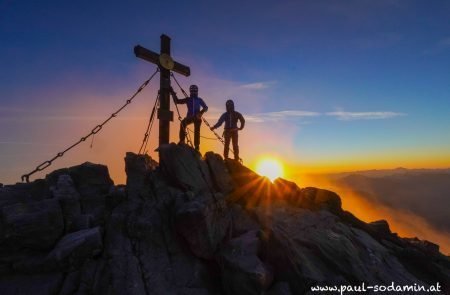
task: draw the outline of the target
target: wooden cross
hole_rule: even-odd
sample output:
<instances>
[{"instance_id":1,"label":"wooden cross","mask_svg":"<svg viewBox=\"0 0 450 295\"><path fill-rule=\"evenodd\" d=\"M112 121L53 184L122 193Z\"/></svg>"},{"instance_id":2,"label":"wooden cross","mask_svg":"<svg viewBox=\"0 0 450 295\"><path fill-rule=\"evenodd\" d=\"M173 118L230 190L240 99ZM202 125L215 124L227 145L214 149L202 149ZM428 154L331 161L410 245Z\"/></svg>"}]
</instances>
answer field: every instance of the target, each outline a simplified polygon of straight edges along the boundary
<instances>
[{"instance_id":1,"label":"wooden cross","mask_svg":"<svg viewBox=\"0 0 450 295\"><path fill-rule=\"evenodd\" d=\"M173 60L170 55L170 43L171 39L167 35L163 34L160 36L161 44L160 55L139 45L134 47L134 52L136 56L157 65L160 70L160 105L158 110L159 128L159 145L165 144L169 143L170 127L170 122L173 121L173 113L170 109L170 70L185 76L190 76L190 68Z\"/></svg>"}]
</instances>

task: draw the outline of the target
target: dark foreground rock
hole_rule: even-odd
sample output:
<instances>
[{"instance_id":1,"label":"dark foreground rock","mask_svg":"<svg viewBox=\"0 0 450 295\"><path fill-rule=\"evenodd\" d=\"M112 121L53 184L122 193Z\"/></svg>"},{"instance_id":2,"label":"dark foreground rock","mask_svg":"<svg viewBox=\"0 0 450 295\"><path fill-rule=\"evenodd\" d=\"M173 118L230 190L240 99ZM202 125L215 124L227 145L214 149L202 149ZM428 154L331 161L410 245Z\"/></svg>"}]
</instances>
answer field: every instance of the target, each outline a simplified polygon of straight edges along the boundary
<instances>
[{"instance_id":1,"label":"dark foreground rock","mask_svg":"<svg viewBox=\"0 0 450 295\"><path fill-rule=\"evenodd\" d=\"M445 295L450 287L450 259L440 253L438 245L417 238L405 239L392 233L387 222L382 220L367 224L342 209L340 197L333 192L313 187L299 188L295 183L280 179L272 183L235 161L223 161L219 155L209 152L204 157L188 147L171 144L160 147L161 162L160 166L148 156L126 153L127 185L114 186L105 166L89 163L52 172L43 180L37 180L32 183L0 186L0 294L188 294L312 294L311 286L336 284L355 285L362 282L368 284L431 285L439 282Z\"/></svg>"}]
</instances>

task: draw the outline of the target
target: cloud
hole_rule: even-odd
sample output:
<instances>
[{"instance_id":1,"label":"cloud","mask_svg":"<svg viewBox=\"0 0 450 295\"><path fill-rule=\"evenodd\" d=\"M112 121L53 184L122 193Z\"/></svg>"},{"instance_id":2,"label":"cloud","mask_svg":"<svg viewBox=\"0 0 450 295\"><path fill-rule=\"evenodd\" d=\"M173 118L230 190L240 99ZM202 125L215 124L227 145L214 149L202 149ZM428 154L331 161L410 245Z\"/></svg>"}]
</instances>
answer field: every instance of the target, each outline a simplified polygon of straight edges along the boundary
<instances>
[{"instance_id":1,"label":"cloud","mask_svg":"<svg viewBox=\"0 0 450 295\"><path fill-rule=\"evenodd\" d=\"M256 123L269 122L280 121L290 119L309 117L313 117L320 116L320 113L308 111L296 110L286 110L284 111L270 112L254 114L247 115L245 116L246 120L252 122Z\"/></svg>"},{"instance_id":2,"label":"cloud","mask_svg":"<svg viewBox=\"0 0 450 295\"><path fill-rule=\"evenodd\" d=\"M269 112L250 114L245 115L246 120L254 123L275 122L295 119L308 118L318 117L324 115L335 117L339 120L349 121L354 120L368 120L387 119L407 115L403 113L393 112L349 112L341 111L322 113L310 111L296 110L285 110L283 111Z\"/></svg>"},{"instance_id":3,"label":"cloud","mask_svg":"<svg viewBox=\"0 0 450 295\"><path fill-rule=\"evenodd\" d=\"M241 85L240 87L245 89L258 90L266 89L275 84L277 82L275 81L267 81L265 82L258 82L247 84Z\"/></svg>"},{"instance_id":4,"label":"cloud","mask_svg":"<svg viewBox=\"0 0 450 295\"><path fill-rule=\"evenodd\" d=\"M353 112L337 111L335 112L330 112L326 113L326 115L335 117L339 120L349 121L352 120L371 120L388 119L392 118L407 115L403 113L391 112Z\"/></svg>"}]
</instances>

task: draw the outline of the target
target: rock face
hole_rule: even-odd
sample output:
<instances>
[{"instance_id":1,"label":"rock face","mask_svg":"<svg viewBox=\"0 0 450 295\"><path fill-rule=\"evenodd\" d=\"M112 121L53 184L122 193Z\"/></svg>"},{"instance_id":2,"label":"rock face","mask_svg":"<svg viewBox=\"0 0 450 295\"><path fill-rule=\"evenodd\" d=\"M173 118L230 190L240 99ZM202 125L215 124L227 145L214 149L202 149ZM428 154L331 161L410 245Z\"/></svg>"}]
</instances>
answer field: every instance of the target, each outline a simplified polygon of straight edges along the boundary
<instances>
[{"instance_id":1,"label":"rock face","mask_svg":"<svg viewBox=\"0 0 450 295\"><path fill-rule=\"evenodd\" d=\"M392 233L387 222L382 220L366 224L341 208L341 198L333 192L313 187L299 188L295 183L280 179L272 183L235 161L223 161L219 155L209 152L204 157L186 146L170 144L160 147L161 164L157 163L147 156L126 153L127 185L114 186L105 166L88 163L52 172L44 179L27 184L5 185L0 188L0 294L269 294L311 294L311 287L318 285L350 284L355 285L361 282L369 284L430 285L439 282L444 293L450 291L450 259L439 252L439 246L428 241L401 238Z\"/></svg>"}]
</instances>

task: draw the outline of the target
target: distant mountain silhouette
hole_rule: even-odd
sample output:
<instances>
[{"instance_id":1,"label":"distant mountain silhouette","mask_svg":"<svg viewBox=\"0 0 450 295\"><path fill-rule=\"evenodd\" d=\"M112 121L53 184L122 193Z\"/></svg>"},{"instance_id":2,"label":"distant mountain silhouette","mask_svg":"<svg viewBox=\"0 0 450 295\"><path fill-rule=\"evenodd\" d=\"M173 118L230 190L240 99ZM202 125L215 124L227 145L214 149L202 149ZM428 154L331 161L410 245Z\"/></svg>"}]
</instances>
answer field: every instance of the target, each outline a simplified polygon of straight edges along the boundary
<instances>
[{"instance_id":1,"label":"distant mountain silhouette","mask_svg":"<svg viewBox=\"0 0 450 295\"><path fill-rule=\"evenodd\" d=\"M399 168L391 170L377 170L361 171L348 173L334 174L333 177L338 185L343 185L350 188L367 199L397 209L403 209L425 218L428 221L436 228L446 231L450 234L450 220L449 216L450 200L450 169L412 169Z\"/></svg>"},{"instance_id":2,"label":"distant mountain silhouette","mask_svg":"<svg viewBox=\"0 0 450 295\"><path fill-rule=\"evenodd\" d=\"M396 175L401 175L434 174L450 174L450 168L446 169L409 169L400 167L393 169L378 169L366 170L347 172L328 174L330 176L336 178L341 178L345 176L352 175L361 175L369 177L382 177Z\"/></svg>"},{"instance_id":3,"label":"distant mountain silhouette","mask_svg":"<svg viewBox=\"0 0 450 295\"><path fill-rule=\"evenodd\" d=\"M341 208L341 198L334 192L313 187L300 188L294 183L279 178L273 183L237 162L229 160L224 162L220 155L209 152L203 157L189 146L170 144L159 147L160 163L156 163L149 156L126 153L127 184L114 186L106 166L88 163L52 172L45 179L0 187L0 295L19 294L130 294L134 295L169 294L201 295L208 294L264 294L269 295L312 294L311 287L318 286L359 284L388 286L392 284L430 286L439 282L444 293L450 289L450 259L439 252L439 245L416 238L402 238L391 232L388 222L381 220L367 224ZM346 177L343 181L369 181L373 180L362 175ZM432 177L427 183L431 186L441 182ZM395 179L389 185L396 189L399 184Z\"/></svg>"}]
</instances>

